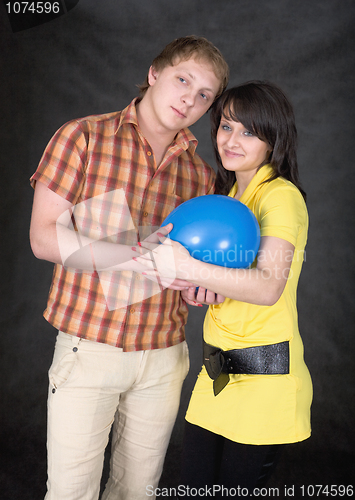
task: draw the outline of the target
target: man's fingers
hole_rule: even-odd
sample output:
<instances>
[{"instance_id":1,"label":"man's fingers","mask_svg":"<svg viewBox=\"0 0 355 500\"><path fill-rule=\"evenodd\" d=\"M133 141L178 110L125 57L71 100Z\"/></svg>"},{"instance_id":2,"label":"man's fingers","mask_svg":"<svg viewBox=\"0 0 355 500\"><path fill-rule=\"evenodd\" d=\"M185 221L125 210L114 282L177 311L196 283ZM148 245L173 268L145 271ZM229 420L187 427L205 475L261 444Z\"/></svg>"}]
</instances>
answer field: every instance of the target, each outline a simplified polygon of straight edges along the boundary
<instances>
[{"instance_id":1,"label":"man's fingers","mask_svg":"<svg viewBox=\"0 0 355 500\"><path fill-rule=\"evenodd\" d=\"M201 287L200 286L196 292L195 297L198 302L203 303L205 302L206 298L206 289Z\"/></svg>"}]
</instances>

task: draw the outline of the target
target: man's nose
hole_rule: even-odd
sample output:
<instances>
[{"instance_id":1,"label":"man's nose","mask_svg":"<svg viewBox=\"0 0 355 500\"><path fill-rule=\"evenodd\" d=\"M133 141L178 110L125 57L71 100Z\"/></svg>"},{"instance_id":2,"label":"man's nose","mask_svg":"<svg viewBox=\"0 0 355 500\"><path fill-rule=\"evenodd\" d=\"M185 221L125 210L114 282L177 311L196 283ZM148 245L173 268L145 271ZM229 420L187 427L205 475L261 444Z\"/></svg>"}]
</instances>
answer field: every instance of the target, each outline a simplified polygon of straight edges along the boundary
<instances>
[{"instance_id":1,"label":"man's nose","mask_svg":"<svg viewBox=\"0 0 355 500\"><path fill-rule=\"evenodd\" d=\"M182 100L186 105L191 106L194 104L195 97L194 96L192 92L187 92L182 96Z\"/></svg>"}]
</instances>

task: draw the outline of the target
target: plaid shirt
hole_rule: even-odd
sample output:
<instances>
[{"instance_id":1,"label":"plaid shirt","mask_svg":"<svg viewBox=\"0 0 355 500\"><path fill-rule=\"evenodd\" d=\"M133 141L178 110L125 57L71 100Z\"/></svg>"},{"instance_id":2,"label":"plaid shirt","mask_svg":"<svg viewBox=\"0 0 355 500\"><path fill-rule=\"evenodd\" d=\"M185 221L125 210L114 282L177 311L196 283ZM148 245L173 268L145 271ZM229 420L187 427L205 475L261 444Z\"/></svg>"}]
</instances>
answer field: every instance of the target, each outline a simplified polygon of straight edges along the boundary
<instances>
[{"instance_id":1,"label":"plaid shirt","mask_svg":"<svg viewBox=\"0 0 355 500\"><path fill-rule=\"evenodd\" d=\"M197 140L187 128L178 133L158 168L155 163L154 155L149 144L142 135L138 125L134 99L129 106L121 112L92 116L68 122L51 139L31 180L32 187L38 180L74 205L72 217L74 230L96 239L105 238L109 241L131 245L151 234L175 207L190 198L212 193L215 173L195 152ZM157 284L134 272L85 272L56 265L44 317L58 330L90 340L121 347L126 351L146 350L173 346L184 340L184 331L188 310L179 292L167 289L161 291Z\"/></svg>"}]
</instances>

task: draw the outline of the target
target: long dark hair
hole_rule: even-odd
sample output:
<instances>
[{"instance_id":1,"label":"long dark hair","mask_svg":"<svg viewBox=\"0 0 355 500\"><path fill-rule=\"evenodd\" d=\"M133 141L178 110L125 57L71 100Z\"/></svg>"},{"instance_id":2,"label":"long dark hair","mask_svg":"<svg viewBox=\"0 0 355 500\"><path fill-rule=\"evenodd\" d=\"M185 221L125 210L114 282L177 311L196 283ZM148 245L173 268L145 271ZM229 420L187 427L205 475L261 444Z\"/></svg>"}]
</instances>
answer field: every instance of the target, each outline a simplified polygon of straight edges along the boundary
<instances>
[{"instance_id":1,"label":"long dark hair","mask_svg":"<svg viewBox=\"0 0 355 500\"><path fill-rule=\"evenodd\" d=\"M273 148L268 162L273 168L273 175L266 182L270 181L280 176L292 182L306 199L306 194L300 186L297 159L297 134L293 109L291 104L281 89L273 83L260 81L251 81L230 89L224 92L213 105L211 113L211 133L215 156L218 168L215 186L215 194L228 194L236 180L235 173L224 169L218 151L216 139L218 130L222 116L226 118L242 123L246 129L253 133L261 140L267 143Z\"/></svg>"}]
</instances>

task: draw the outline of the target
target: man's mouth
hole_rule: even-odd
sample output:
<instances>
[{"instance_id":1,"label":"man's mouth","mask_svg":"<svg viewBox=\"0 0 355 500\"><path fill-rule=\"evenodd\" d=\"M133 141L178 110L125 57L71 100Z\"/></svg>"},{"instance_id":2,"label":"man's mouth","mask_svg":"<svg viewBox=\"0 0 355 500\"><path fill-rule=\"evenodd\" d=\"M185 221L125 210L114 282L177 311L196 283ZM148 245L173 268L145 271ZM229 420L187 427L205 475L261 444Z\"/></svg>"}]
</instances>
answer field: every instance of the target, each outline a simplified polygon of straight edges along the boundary
<instances>
[{"instance_id":1,"label":"man's mouth","mask_svg":"<svg viewBox=\"0 0 355 500\"><path fill-rule=\"evenodd\" d=\"M177 109L173 107L172 108L175 114L181 118L186 118L186 115Z\"/></svg>"}]
</instances>

